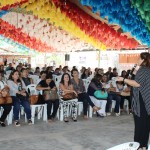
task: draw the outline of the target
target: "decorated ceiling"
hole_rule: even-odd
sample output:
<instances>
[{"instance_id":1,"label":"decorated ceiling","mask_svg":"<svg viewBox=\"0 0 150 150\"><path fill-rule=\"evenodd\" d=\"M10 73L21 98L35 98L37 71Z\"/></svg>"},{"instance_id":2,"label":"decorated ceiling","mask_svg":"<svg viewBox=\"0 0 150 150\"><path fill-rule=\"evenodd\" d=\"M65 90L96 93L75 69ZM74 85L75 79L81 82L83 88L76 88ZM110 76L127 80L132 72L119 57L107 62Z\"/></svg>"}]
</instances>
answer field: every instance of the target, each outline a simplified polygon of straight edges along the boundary
<instances>
[{"instance_id":1,"label":"decorated ceiling","mask_svg":"<svg viewBox=\"0 0 150 150\"><path fill-rule=\"evenodd\" d=\"M128 49L137 49L141 45L145 45L150 46L150 1L148 0L143 1L135 0L66 0L0 0L0 48L7 51L8 50L29 54L30 52L34 53L41 52L67 52L81 50L97 49L101 50L114 49L112 50Z\"/></svg>"}]
</instances>

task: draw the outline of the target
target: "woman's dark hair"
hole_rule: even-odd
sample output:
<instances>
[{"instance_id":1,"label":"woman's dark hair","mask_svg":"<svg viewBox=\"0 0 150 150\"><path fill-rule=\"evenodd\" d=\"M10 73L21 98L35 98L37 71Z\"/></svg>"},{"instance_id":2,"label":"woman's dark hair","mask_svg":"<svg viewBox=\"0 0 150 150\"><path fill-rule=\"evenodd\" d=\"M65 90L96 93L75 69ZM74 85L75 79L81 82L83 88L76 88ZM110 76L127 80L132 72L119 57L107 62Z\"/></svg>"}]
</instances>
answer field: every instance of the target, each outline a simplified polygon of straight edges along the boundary
<instances>
[{"instance_id":1,"label":"woman's dark hair","mask_svg":"<svg viewBox=\"0 0 150 150\"><path fill-rule=\"evenodd\" d=\"M0 73L3 77L3 71L0 71Z\"/></svg>"},{"instance_id":2,"label":"woman's dark hair","mask_svg":"<svg viewBox=\"0 0 150 150\"><path fill-rule=\"evenodd\" d=\"M28 69L25 68L22 68L21 71L22 72Z\"/></svg>"},{"instance_id":3,"label":"woman's dark hair","mask_svg":"<svg viewBox=\"0 0 150 150\"><path fill-rule=\"evenodd\" d=\"M72 70L75 69L77 69L76 66L73 66Z\"/></svg>"},{"instance_id":4,"label":"woman's dark hair","mask_svg":"<svg viewBox=\"0 0 150 150\"><path fill-rule=\"evenodd\" d=\"M45 71L41 71L40 73L40 77L42 74L46 74L46 72Z\"/></svg>"},{"instance_id":5,"label":"woman's dark hair","mask_svg":"<svg viewBox=\"0 0 150 150\"><path fill-rule=\"evenodd\" d=\"M117 71L117 70L116 66L114 69L113 67L113 71Z\"/></svg>"},{"instance_id":6,"label":"woman's dark hair","mask_svg":"<svg viewBox=\"0 0 150 150\"><path fill-rule=\"evenodd\" d=\"M141 63L141 66L150 67L150 53L148 52L144 52L140 54L140 58L144 61Z\"/></svg>"},{"instance_id":7,"label":"woman's dark hair","mask_svg":"<svg viewBox=\"0 0 150 150\"><path fill-rule=\"evenodd\" d=\"M14 80L12 77L15 73L16 72L18 72L19 75L19 73L18 70L14 70L10 73L9 80L15 81ZM19 80L18 78L17 82L21 82L20 78Z\"/></svg>"},{"instance_id":8,"label":"woman's dark hair","mask_svg":"<svg viewBox=\"0 0 150 150\"><path fill-rule=\"evenodd\" d=\"M60 69L61 68L56 68L55 71L59 71Z\"/></svg>"},{"instance_id":9,"label":"woman's dark hair","mask_svg":"<svg viewBox=\"0 0 150 150\"><path fill-rule=\"evenodd\" d=\"M107 78L107 83L109 79L107 74L103 74L103 76L101 77L106 76ZM102 81L103 83L103 80Z\"/></svg>"},{"instance_id":10,"label":"woman's dark hair","mask_svg":"<svg viewBox=\"0 0 150 150\"><path fill-rule=\"evenodd\" d=\"M121 77L125 77L123 75L125 71L126 73L125 78L127 74L127 73L124 69L121 73Z\"/></svg>"},{"instance_id":11,"label":"woman's dark hair","mask_svg":"<svg viewBox=\"0 0 150 150\"><path fill-rule=\"evenodd\" d=\"M64 76L67 75L68 75L69 78L68 85L71 85L71 78L69 74L68 73L64 73L62 76L60 83L64 85Z\"/></svg>"},{"instance_id":12,"label":"woman's dark hair","mask_svg":"<svg viewBox=\"0 0 150 150\"><path fill-rule=\"evenodd\" d=\"M98 68L95 68L94 71L97 72Z\"/></svg>"},{"instance_id":13,"label":"woman's dark hair","mask_svg":"<svg viewBox=\"0 0 150 150\"><path fill-rule=\"evenodd\" d=\"M3 78L4 76L4 71L0 70L0 74L1 74Z\"/></svg>"},{"instance_id":14,"label":"woman's dark hair","mask_svg":"<svg viewBox=\"0 0 150 150\"><path fill-rule=\"evenodd\" d=\"M97 73L91 81L92 82L96 83L94 84L96 85L100 85L101 84L100 80L102 79L102 75L98 74Z\"/></svg>"},{"instance_id":15,"label":"woman's dark hair","mask_svg":"<svg viewBox=\"0 0 150 150\"><path fill-rule=\"evenodd\" d=\"M53 79L53 77L51 73L50 73L46 75L46 79Z\"/></svg>"},{"instance_id":16,"label":"woman's dark hair","mask_svg":"<svg viewBox=\"0 0 150 150\"><path fill-rule=\"evenodd\" d=\"M82 75L81 76L82 79L85 79L86 75L85 72L89 69L85 69ZM90 74L88 72L88 78Z\"/></svg>"},{"instance_id":17,"label":"woman's dark hair","mask_svg":"<svg viewBox=\"0 0 150 150\"><path fill-rule=\"evenodd\" d=\"M71 75L73 78L73 72L76 71L78 72L79 71L75 68L71 70Z\"/></svg>"},{"instance_id":18,"label":"woman's dark hair","mask_svg":"<svg viewBox=\"0 0 150 150\"><path fill-rule=\"evenodd\" d=\"M35 70L35 71L39 69L40 69L40 67L36 67Z\"/></svg>"},{"instance_id":19,"label":"woman's dark hair","mask_svg":"<svg viewBox=\"0 0 150 150\"><path fill-rule=\"evenodd\" d=\"M49 65L46 69L46 74L50 73L49 72L50 67Z\"/></svg>"},{"instance_id":20,"label":"woman's dark hair","mask_svg":"<svg viewBox=\"0 0 150 150\"><path fill-rule=\"evenodd\" d=\"M133 73L133 72L135 68L133 66L132 70L128 69L126 72L125 78L127 78L127 79L134 74ZM123 77L122 74L121 77Z\"/></svg>"}]
</instances>

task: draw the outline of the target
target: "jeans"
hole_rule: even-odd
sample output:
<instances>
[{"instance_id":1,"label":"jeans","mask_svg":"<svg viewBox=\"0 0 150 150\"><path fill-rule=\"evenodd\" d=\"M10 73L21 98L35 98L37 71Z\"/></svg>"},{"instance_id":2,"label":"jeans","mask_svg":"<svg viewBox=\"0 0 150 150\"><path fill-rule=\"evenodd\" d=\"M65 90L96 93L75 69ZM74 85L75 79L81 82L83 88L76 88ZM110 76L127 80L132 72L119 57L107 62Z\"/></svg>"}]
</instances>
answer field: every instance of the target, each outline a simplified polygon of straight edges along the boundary
<instances>
[{"instance_id":1,"label":"jeans","mask_svg":"<svg viewBox=\"0 0 150 150\"><path fill-rule=\"evenodd\" d=\"M24 108L24 110L27 116L27 119L31 119L31 111L30 104L28 98L22 98L24 99L20 98L16 97L17 96L12 96L13 103L14 109L13 107L14 116L14 120L19 120L20 105L22 105Z\"/></svg>"},{"instance_id":2,"label":"jeans","mask_svg":"<svg viewBox=\"0 0 150 150\"><path fill-rule=\"evenodd\" d=\"M4 122L7 116L10 112L12 108L12 104L4 104L0 105L1 108L2 106L4 110L2 116L0 117L0 121L3 122Z\"/></svg>"},{"instance_id":3,"label":"jeans","mask_svg":"<svg viewBox=\"0 0 150 150\"><path fill-rule=\"evenodd\" d=\"M55 118L57 111L59 107L59 99L53 101L51 100L46 101L47 105L47 115L48 119L50 119ZM53 106L53 111L51 115L52 104Z\"/></svg>"},{"instance_id":4,"label":"jeans","mask_svg":"<svg viewBox=\"0 0 150 150\"><path fill-rule=\"evenodd\" d=\"M116 102L115 108L114 111L115 113L119 113L119 110L121 98L120 96L114 93L108 93L108 95L106 107L106 112L110 112L110 108L112 103L112 100L115 100Z\"/></svg>"},{"instance_id":5,"label":"jeans","mask_svg":"<svg viewBox=\"0 0 150 150\"><path fill-rule=\"evenodd\" d=\"M83 102L83 109L84 115L88 115L87 114L88 103L92 108L95 106L93 102L92 103L91 99L87 93L82 93L78 94L78 100L79 102Z\"/></svg>"},{"instance_id":6,"label":"jeans","mask_svg":"<svg viewBox=\"0 0 150 150\"><path fill-rule=\"evenodd\" d=\"M127 99L129 103L129 109L131 109L131 100L130 96L121 96L120 108L123 109L124 104L124 100Z\"/></svg>"}]
</instances>

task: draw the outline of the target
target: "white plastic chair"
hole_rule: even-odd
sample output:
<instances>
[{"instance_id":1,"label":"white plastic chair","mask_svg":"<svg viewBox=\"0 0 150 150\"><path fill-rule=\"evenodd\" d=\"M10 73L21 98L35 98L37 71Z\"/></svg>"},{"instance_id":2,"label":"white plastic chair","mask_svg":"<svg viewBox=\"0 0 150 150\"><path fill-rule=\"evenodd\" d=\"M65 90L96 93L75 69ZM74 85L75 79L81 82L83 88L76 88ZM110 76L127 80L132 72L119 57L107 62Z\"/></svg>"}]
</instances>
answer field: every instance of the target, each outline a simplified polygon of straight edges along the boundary
<instances>
[{"instance_id":1,"label":"white plastic chair","mask_svg":"<svg viewBox=\"0 0 150 150\"><path fill-rule=\"evenodd\" d=\"M31 114L32 118L31 119L33 124L34 124L34 120L36 111L37 108L38 118L39 120L43 115L43 121L46 121L47 123L47 104L39 104L37 105L30 105L31 107ZM30 91L30 95L38 95L40 91L37 91L36 88L36 84L32 84L27 86L27 91Z\"/></svg>"},{"instance_id":2,"label":"white plastic chair","mask_svg":"<svg viewBox=\"0 0 150 150\"><path fill-rule=\"evenodd\" d=\"M33 83L37 85L38 84L39 76L37 75L29 75L30 79L31 77L33 81Z\"/></svg>"},{"instance_id":3,"label":"white plastic chair","mask_svg":"<svg viewBox=\"0 0 150 150\"><path fill-rule=\"evenodd\" d=\"M78 115L81 115L81 113L83 110L83 102L78 102ZM92 118L93 112L93 110L91 106L89 105L87 116L87 117Z\"/></svg>"},{"instance_id":4,"label":"white plastic chair","mask_svg":"<svg viewBox=\"0 0 150 150\"><path fill-rule=\"evenodd\" d=\"M129 143L124 143L108 149L106 150L137 150L140 144L137 142L127 142Z\"/></svg>"},{"instance_id":5,"label":"white plastic chair","mask_svg":"<svg viewBox=\"0 0 150 150\"><path fill-rule=\"evenodd\" d=\"M30 95L38 95L40 93L38 92L40 91L36 90L36 86L38 85L35 84L31 84L27 86L27 91L28 93L29 91Z\"/></svg>"},{"instance_id":6,"label":"white plastic chair","mask_svg":"<svg viewBox=\"0 0 150 150\"><path fill-rule=\"evenodd\" d=\"M87 92L88 87L91 81L88 79L81 79L83 80L86 91Z\"/></svg>"},{"instance_id":7,"label":"white plastic chair","mask_svg":"<svg viewBox=\"0 0 150 150\"><path fill-rule=\"evenodd\" d=\"M114 100L112 100L111 111L111 113L113 108L114 110L116 103L116 101ZM120 113L120 106L119 108L119 115Z\"/></svg>"},{"instance_id":8,"label":"white plastic chair","mask_svg":"<svg viewBox=\"0 0 150 150\"><path fill-rule=\"evenodd\" d=\"M129 103L127 99L125 99L124 102L124 106L126 110L126 111L129 115Z\"/></svg>"},{"instance_id":9,"label":"white plastic chair","mask_svg":"<svg viewBox=\"0 0 150 150\"><path fill-rule=\"evenodd\" d=\"M7 121L7 125L8 125L12 124L13 116L13 106L10 112L7 116L6 121ZM2 114L4 109L1 107L0 108L0 117Z\"/></svg>"},{"instance_id":10,"label":"white plastic chair","mask_svg":"<svg viewBox=\"0 0 150 150\"><path fill-rule=\"evenodd\" d=\"M58 75L53 75L53 79L55 83L57 82L58 84L61 80L62 75L56 76Z\"/></svg>"}]
</instances>

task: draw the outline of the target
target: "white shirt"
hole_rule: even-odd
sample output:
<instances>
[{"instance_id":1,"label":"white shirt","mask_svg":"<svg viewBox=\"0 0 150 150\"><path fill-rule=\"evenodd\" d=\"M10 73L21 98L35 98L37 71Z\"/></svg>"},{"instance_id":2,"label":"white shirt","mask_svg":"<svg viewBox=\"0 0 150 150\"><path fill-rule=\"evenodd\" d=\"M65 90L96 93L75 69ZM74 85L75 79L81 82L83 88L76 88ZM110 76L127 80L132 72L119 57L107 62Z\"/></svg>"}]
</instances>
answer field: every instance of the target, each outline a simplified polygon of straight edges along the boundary
<instances>
[{"instance_id":1,"label":"white shirt","mask_svg":"<svg viewBox=\"0 0 150 150\"><path fill-rule=\"evenodd\" d=\"M5 81L1 80L3 81L0 81L0 90L1 90L7 85Z\"/></svg>"}]
</instances>

